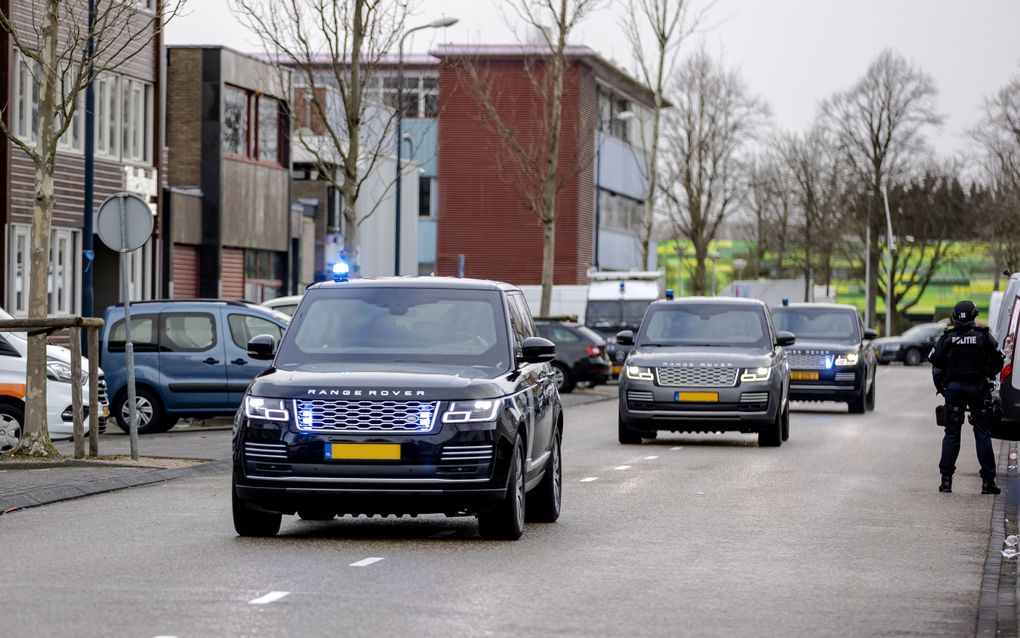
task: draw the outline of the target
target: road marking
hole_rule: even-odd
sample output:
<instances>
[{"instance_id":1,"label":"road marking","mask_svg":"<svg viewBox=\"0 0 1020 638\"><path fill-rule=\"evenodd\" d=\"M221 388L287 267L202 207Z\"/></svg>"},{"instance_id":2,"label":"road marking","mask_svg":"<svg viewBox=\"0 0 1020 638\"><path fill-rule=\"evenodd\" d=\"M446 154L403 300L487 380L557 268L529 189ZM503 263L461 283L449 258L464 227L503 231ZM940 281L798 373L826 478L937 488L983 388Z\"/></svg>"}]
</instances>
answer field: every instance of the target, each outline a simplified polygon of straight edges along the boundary
<instances>
[{"instance_id":1,"label":"road marking","mask_svg":"<svg viewBox=\"0 0 1020 638\"><path fill-rule=\"evenodd\" d=\"M681 446L677 446L675 447L671 447L670 450L673 451L680 450L684 448Z\"/></svg>"},{"instance_id":2,"label":"road marking","mask_svg":"<svg viewBox=\"0 0 1020 638\"><path fill-rule=\"evenodd\" d=\"M592 482L598 480L598 477L588 477L581 479L580 482Z\"/></svg>"},{"instance_id":3,"label":"road marking","mask_svg":"<svg viewBox=\"0 0 1020 638\"><path fill-rule=\"evenodd\" d=\"M444 530L433 534L428 537L430 538L442 538L454 535L458 533L458 530Z\"/></svg>"},{"instance_id":4,"label":"road marking","mask_svg":"<svg viewBox=\"0 0 1020 638\"><path fill-rule=\"evenodd\" d=\"M614 468L614 470L626 470L631 468L631 466L627 465L622 465Z\"/></svg>"},{"instance_id":5,"label":"road marking","mask_svg":"<svg viewBox=\"0 0 1020 638\"><path fill-rule=\"evenodd\" d=\"M153 638L177 638L177 636L169 635L158 635Z\"/></svg>"},{"instance_id":6,"label":"road marking","mask_svg":"<svg viewBox=\"0 0 1020 638\"><path fill-rule=\"evenodd\" d=\"M290 593L283 591L273 591L249 601L249 604L258 605L269 604L285 597Z\"/></svg>"},{"instance_id":7,"label":"road marking","mask_svg":"<svg viewBox=\"0 0 1020 638\"><path fill-rule=\"evenodd\" d=\"M385 559L381 557L369 557L350 564L351 567L365 567L381 561Z\"/></svg>"},{"instance_id":8,"label":"road marking","mask_svg":"<svg viewBox=\"0 0 1020 638\"><path fill-rule=\"evenodd\" d=\"M653 455L650 456L646 456L645 455L644 460L654 460L660 457Z\"/></svg>"}]
</instances>

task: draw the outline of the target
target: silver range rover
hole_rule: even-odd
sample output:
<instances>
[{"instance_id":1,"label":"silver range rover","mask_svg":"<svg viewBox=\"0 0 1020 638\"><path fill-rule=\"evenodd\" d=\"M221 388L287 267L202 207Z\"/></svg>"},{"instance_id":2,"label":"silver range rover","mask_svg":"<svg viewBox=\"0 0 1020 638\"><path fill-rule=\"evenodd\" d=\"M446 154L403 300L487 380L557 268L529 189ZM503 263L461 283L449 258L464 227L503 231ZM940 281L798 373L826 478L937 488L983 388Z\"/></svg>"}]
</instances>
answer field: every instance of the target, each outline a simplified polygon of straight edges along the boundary
<instances>
[{"instance_id":1,"label":"silver range rover","mask_svg":"<svg viewBox=\"0 0 1020 638\"><path fill-rule=\"evenodd\" d=\"M681 432L730 431L758 434L759 446L778 446L789 437L789 372L784 348L794 344L794 334L776 330L768 306L757 300L730 298L685 298L657 301L650 305L637 333L622 331L617 336L618 343L635 344L621 375L619 387L619 442L625 444L641 443L642 438L652 438L659 430Z\"/></svg>"}]
</instances>

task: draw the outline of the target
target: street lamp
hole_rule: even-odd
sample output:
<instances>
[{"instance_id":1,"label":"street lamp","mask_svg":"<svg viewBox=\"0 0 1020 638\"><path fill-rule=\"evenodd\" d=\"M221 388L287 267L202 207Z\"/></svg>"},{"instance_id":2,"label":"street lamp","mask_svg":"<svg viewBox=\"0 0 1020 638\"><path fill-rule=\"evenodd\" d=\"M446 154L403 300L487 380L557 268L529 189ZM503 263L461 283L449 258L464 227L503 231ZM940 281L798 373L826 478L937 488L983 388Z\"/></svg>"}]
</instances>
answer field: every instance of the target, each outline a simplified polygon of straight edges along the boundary
<instances>
[{"instance_id":1,"label":"street lamp","mask_svg":"<svg viewBox=\"0 0 1020 638\"><path fill-rule=\"evenodd\" d=\"M717 261L721 254L716 251L712 251L706 256L711 260L712 264L712 296L715 296L717 291Z\"/></svg>"},{"instance_id":2,"label":"street lamp","mask_svg":"<svg viewBox=\"0 0 1020 638\"><path fill-rule=\"evenodd\" d=\"M598 139L596 141L596 164L595 187L595 198L594 261L595 271L600 270L599 248L600 244L600 225L601 221L600 214L600 181L601 149L602 143L601 134L604 128L605 123L600 111L597 122ZM629 110L625 110L618 113L613 117L617 120L625 122L635 117L635 113ZM642 268L647 267L643 263Z\"/></svg>"},{"instance_id":3,"label":"street lamp","mask_svg":"<svg viewBox=\"0 0 1020 638\"><path fill-rule=\"evenodd\" d=\"M742 280L742 274L748 262L742 258L736 258L733 262L734 269L737 271L737 278Z\"/></svg>"},{"instance_id":4,"label":"street lamp","mask_svg":"<svg viewBox=\"0 0 1020 638\"><path fill-rule=\"evenodd\" d=\"M396 185L395 192L396 200L394 275L400 276L400 246L401 224L402 172L402 148L404 139L402 131L403 107L403 49L405 39L411 34L420 30L432 28L447 28L457 23L459 19L444 16L430 23L409 29L400 38L398 48L398 63L397 67L398 77L396 112L396 133L397 147L396 170Z\"/></svg>"},{"instance_id":5,"label":"street lamp","mask_svg":"<svg viewBox=\"0 0 1020 638\"><path fill-rule=\"evenodd\" d=\"M887 193L887 189L884 185L881 189L884 201L887 224L887 247L886 262L887 274L886 297L886 328L884 336L887 337L891 336L892 326L892 306L894 279L894 274L892 266L892 252L895 247L891 224L891 218Z\"/></svg>"}]
</instances>

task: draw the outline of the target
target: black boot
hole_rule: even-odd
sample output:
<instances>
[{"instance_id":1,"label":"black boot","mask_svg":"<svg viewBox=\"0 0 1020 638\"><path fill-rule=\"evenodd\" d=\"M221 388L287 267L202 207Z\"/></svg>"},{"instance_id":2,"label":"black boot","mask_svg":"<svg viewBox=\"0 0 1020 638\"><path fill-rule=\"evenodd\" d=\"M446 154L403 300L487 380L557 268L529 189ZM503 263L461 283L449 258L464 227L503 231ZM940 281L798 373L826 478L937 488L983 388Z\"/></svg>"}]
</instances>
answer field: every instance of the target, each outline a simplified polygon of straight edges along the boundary
<instances>
[{"instance_id":1,"label":"black boot","mask_svg":"<svg viewBox=\"0 0 1020 638\"><path fill-rule=\"evenodd\" d=\"M994 478L990 478L986 479L983 479L981 493L984 494L1000 494L1001 490L996 484Z\"/></svg>"},{"instance_id":2,"label":"black boot","mask_svg":"<svg viewBox=\"0 0 1020 638\"><path fill-rule=\"evenodd\" d=\"M952 475L944 475L943 473L939 488L939 492L946 493L952 493Z\"/></svg>"}]
</instances>

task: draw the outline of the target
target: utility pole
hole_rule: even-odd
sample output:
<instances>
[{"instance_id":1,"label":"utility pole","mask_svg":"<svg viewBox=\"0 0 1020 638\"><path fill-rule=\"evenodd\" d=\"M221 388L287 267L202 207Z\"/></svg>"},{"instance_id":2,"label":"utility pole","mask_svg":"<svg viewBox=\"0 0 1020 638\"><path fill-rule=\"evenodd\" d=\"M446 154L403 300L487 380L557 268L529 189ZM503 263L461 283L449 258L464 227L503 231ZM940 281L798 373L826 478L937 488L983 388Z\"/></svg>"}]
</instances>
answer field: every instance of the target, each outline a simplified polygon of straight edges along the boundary
<instances>
[{"instance_id":1,"label":"utility pole","mask_svg":"<svg viewBox=\"0 0 1020 638\"><path fill-rule=\"evenodd\" d=\"M88 6L87 63L87 82L85 96L84 177L84 193L82 251L82 314L86 317L94 316L93 274L94 256L94 187L95 117L94 70L93 60L94 50L94 30L96 15L95 0L89 0ZM87 331L82 331L84 356L89 357L99 355L88 350Z\"/></svg>"}]
</instances>

